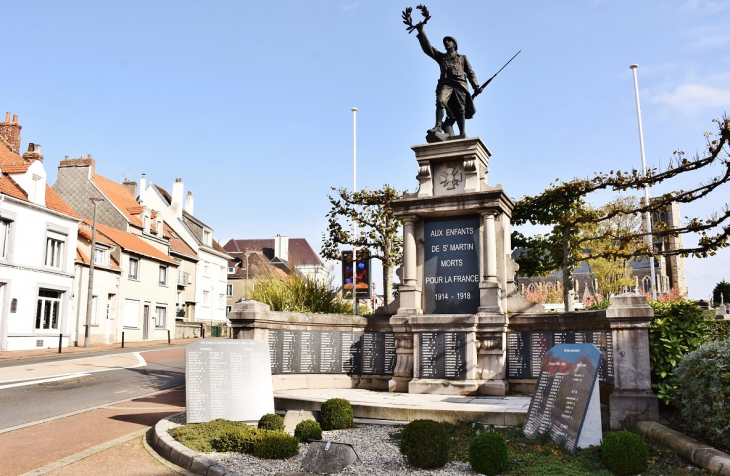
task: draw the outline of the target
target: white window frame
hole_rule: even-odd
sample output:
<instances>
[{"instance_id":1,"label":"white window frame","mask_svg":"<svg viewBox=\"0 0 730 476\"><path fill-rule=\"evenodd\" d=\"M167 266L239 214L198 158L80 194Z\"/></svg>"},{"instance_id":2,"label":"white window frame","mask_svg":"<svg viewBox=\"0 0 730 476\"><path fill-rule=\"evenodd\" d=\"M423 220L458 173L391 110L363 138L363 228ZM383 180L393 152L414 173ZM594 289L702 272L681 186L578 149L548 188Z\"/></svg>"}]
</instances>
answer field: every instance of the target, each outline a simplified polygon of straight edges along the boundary
<instances>
[{"instance_id":1,"label":"white window frame","mask_svg":"<svg viewBox=\"0 0 730 476\"><path fill-rule=\"evenodd\" d=\"M227 274L234 274L235 272L235 267L228 267L227 270Z\"/></svg>"},{"instance_id":2,"label":"white window frame","mask_svg":"<svg viewBox=\"0 0 730 476\"><path fill-rule=\"evenodd\" d=\"M35 330L39 331L50 330L59 330L60 322L62 315L62 305L64 292L52 289L40 288L39 289L37 300L35 324ZM59 297L41 296L40 294L45 291L51 293L57 293ZM45 316L49 309L52 314L55 308L55 317L50 314L47 322L43 317Z\"/></svg>"},{"instance_id":3,"label":"white window frame","mask_svg":"<svg viewBox=\"0 0 730 476\"><path fill-rule=\"evenodd\" d=\"M155 309L155 329L164 329L166 325L167 311L167 305L163 304L157 303Z\"/></svg>"},{"instance_id":4,"label":"white window frame","mask_svg":"<svg viewBox=\"0 0 730 476\"><path fill-rule=\"evenodd\" d=\"M94 251L94 262L95 266L97 265L104 266L108 266L109 264L108 254L108 250L101 248L96 247Z\"/></svg>"},{"instance_id":5,"label":"white window frame","mask_svg":"<svg viewBox=\"0 0 730 476\"><path fill-rule=\"evenodd\" d=\"M230 306L226 306L226 310L225 312L226 316L231 312L232 308L232 306L228 305Z\"/></svg>"},{"instance_id":6,"label":"white window frame","mask_svg":"<svg viewBox=\"0 0 730 476\"><path fill-rule=\"evenodd\" d=\"M6 260L9 258L10 240L10 233L13 221L4 218L0 218L0 259Z\"/></svg>"},{"instance_id":7,"label":"white window frame","mask_svg":"<svg viewBox=\"0 0 730 476\"><path fill-rule=\"evenodd\" d=\"M129 262L128 279L133 280L139 281L139 275L141 258L130 256L129 258ZM132 272L134 268L134 274ZM133 267L133 263L135 263L134 265Z\"/></svg>"},{"instance_id":8,"label":"white window frame","mask_svg":"<svg viewBox=\"0 0 730 476\"><path fill-rule=\"evenodd\" d=\"M168 266L162 265L159 266L158 280L158 284L161 286L167 286L168 276Z\"/></svg>"},{"instance_id":9,"label":"white window frame","mask_svg":"<svg viewBox=\"0 0 730 476\"><path fill-rule=\"evenodd\" d=\"M140 301L138 300L125 299L124 304L124 316L123 327L127 329L139 329L140 309Z\"/></svg>"},{"instance_id":10,"label":"white window frame","mask_svg":"<svg viewBox=\"0 0 730 476\"><path fill-rule=\"evenodd\" d=\"M226 297L223 293L219 294L219 307L224 307L226 303Z\"/></svg>"},{"instance_id":11,"label":"white window frame","mask_svg":"<svg viewBox=\"0 0 730 476\"><path fill-rule=\"evenodd\" d=\"M44 263L46 268L62 269L64 262L64 254L66 241L66 237L57 233L49 232L46 237L45 254L45 258Z\"/></svg>"},{"instance_id":12,"label":"white window frame","mask_svg":"<svg viewBox=\"0 0 730 476\"><path fill-rule=\"evenodd\" d=\"M203 290L203 305L205 306L209 306L210 304L210 295L209 291L205 290Z\"/></svg>"},{"instance_id":13,"label":"white window frame","mask_svg":"<svg viewBox=\"0 0 730 476\"><path fill-rule=\"evenodd\" d=\"M226 287L226 296L228 297L232 297L233 295L233 285L231 284L227 284Z\"/></svg>"},{"instance_id":14,"label":"white window frame","mask_svg":"<svg viewBox=\"0 0 730 476\"><path fill-rule=\"evenodd\" d=\"M204 276L208 277L210 274L210 263L208 262L204 262Z\"/></svg>"}]
</instances>

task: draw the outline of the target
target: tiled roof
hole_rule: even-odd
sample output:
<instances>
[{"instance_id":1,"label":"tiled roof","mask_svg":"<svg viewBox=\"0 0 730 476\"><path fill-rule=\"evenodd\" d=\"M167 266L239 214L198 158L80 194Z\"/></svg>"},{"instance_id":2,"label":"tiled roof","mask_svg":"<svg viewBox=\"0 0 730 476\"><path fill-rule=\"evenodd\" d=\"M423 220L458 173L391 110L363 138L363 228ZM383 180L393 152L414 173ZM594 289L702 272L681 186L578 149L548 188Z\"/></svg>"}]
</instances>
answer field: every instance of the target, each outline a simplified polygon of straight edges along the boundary
<instances>
[{"instance_id":1,"label":"tiled roof","mask_svg":"<svg viewBox=\"0 0 730 476\"><path fill-rule=\"evenodd\" d=\"M97 222L97 231L103 234L124 250L138 254L160 261L176 265L178 264L176 261L162 252L145 242L136 235L101 224ZM83 219L86 224L91 225L92 223L89 219Z\"/></svg>"},{"instance_id":2,"label":"tiled roof","mask_svg":"<svg viewBox=\"0 0 730 476\"><path fill-rule=\"evenodd\" d=\"M127 208L127 210L130 214L134 215L138 215L139 214L143 211L144 207L145 206L134 206L136 207L131 207Z\"/></svg>"},{"instance_id":3,"label":"tiled roof","mask_svg":"<svg viewBox=\"0 0 730 476\"><path fill-rule=\"evenodd\" d=\"M46 206L50 209L76 218L80 218L68 204L48 185L46 183Z\"/></svg>"},{"instance_id":4,"label":"tiled roof","mask_svg":"<svg viewBox=\"0 0 730 476\"><path fill-rule=\"evenodd\" d=\"M191 257L197 258L195 251L187 245L171 227L165 222L163 222L164 234L169 237L171 249L177 252L182 253Z\"/></svg>"},{"instance_id":5,"label":"tiled roof","mask_svg":"<svg viewBox=\"0 0 730 476\"><path fill-rule=\"evenodd\" d=\"M132 224L139 227L143 226L141 220L136 216L129 212L129 208L139 207L139 204L124 185L115 182L95 173L92 180L99 189L110 202L124 214L126 219Z\"/></svg>"},{"instance_id":6,"label":"tiled roof","mask_svg":"<svg viewBox=\"0 0 730 476\"><path fill-rule=\"evenodd\" d=\"M261 251L252 251L247 262L249 267L248 274L249 279L251 279L273 275L279 277L284 278L288 277L287 273L271 264L269 260L265 257ZM244 253L234 252L228 252L234 259L233 261L229 260L229 266L233 266L240 261L240 266L234 266L234 273L227 275L236 279L245 279L247 275L246 269L246 258Z\"/></svg>"},{"instance_id":7,"label":"tiled roof","mask_svg":"<svg viewBox=\"0 0 730 476\"><path fill-rule=\"evenodd\" d=\"M80 223L78 232L80 236L84 238L90 242L92 239L92 225L85 223ZM116 244L101 233L97 232L96 241L111 246L116 246Z\"/></svg>"},{"instance_id":8,"label":"tiled roof","mask_svg":"<svg viewBox=\"0 0 730 476\"><path fill-rule=\"evenodd\" d=\"M319 265L324 266L324 264L308 243L305 238L289 238L289 248L288 252L290 261L295 265ZM274 260L274 255L275 239L248 239L238 240L230 239L224 246L225 251L231 253L240 252L244 252L248 250L261 250L266 257L270 260Z\"/></svg>"},{"instance_id":9,"label":"tiled roof","mask_svg":"<svg viewBox=\"0 0 730 476\"><path fill-rule=\"evenodd\" d=\"M4 173L24 173L32 163L32 161L26 161L19 155L11 151L3 140L0 144L0 166Z\"/></svg>"},{"instance_id":10,"label":"tiled roof","mask_svg":"<svg viewBox=\"0 0 730 476\"><path fill-rule=\"evenodd\" d=\"M78 262L88 266L90 263L89 257L79 248L77 246L76 253L76 262ZM121 272L121 268L117 262L110 256L110 267L117 272ZM96 266L94 267L99 269ZM106 268L108 267L103 267Z\"/></svg>"},{"instance_id":11,"label":"tiled roof","mask_svg":"<svg viewBox=\"0 0 730 476\"><path fill-rule=\"evenodd\" d=\"M29 162L21 164L1 164L2 172L12 174L25 173L32 164Z\"/></svg>"},{"instance_id":12,"label":"tiled roof","mask_svg":"<svg viewBox=\"0 0 730 476\"><path fill-rule=\"evenodd\" d=\"M5 194L14 198L19 199L24 201L28 201L27 193L6 173L2 173L0 176L0 193Z\"/></svg>"},{"instance_id":13,"label":"tiled roof","mask_svg":"<svg viewBox=\"0 0 730 476\"><path fill-rule=\"evenodd\" d=\"M155 187L167 202L167 206L171 204L171 196L165 189L158 185L153 183L152 185Z\"/></svg>"}]
</instances>

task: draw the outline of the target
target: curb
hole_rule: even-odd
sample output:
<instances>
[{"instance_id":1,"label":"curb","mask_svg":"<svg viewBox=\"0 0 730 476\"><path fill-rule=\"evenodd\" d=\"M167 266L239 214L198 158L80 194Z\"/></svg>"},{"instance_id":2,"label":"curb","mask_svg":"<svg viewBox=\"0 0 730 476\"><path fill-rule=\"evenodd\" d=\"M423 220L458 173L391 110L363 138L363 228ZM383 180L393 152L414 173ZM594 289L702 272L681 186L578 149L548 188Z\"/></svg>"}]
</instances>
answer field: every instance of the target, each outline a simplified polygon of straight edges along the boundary
<instances>
[{"instance_id":1,"label":"curb","mask_svg":"<svg viewBox=\"0 0 730 476\"><path fill-rule=\"evenodd\" d=\"M675 451L680 455L698 466L719 475L730 476L730 455L715 449L683 434L670 429L656 422L648 421L641 421L636 424L637 431L644 436L652 439L661 443Z\"/></svg>"},{"instance_id":2,"label":"curb","mask_svg":"<svg viewBox=\"0 0 730 476\"><path fill-rule=\"evenodd\" d=\"M190 449L178 442L168 434L169 429L180 426L170 421L170 419L185 412L183 412L161 419L153 428L153 432L151 440L151 445L159 455L174 464L194 474L202 476L235 476L216 462L202 454L194 451Z\"/></svg>"}]
</instances>

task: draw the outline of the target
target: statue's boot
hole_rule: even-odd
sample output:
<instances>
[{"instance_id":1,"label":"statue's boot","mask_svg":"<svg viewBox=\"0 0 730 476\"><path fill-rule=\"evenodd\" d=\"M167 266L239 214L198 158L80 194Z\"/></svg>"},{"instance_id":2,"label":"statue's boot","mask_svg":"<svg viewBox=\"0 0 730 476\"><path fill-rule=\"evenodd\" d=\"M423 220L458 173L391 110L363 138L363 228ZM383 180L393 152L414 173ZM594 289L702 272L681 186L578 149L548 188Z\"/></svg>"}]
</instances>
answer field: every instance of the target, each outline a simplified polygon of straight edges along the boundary
<instances>
[{"instance_id":1,"label":"statue's boot","mask_svg":"<svg viewBox=\"0 0 730 476\"><path fill-rule=\"evenodd\" d=\"M462 114L458 115L457 116L456 121L458 125L459 131L459 135L452 136L452 139L463 139L467 137L465 133L465 116Z\"/></svg>"},{"instance_id":2,"label":"statue's boot","mask_svg":"<svg viewBox=\"0 0 730 476\"><path fill-rule=\"evenodd\" d=\"M453 125L455 123L455 119L449 117L444 122L442 127L443 133L449 136L449 138L450 138L454 136Z\"/></svg>"}]
</instances>

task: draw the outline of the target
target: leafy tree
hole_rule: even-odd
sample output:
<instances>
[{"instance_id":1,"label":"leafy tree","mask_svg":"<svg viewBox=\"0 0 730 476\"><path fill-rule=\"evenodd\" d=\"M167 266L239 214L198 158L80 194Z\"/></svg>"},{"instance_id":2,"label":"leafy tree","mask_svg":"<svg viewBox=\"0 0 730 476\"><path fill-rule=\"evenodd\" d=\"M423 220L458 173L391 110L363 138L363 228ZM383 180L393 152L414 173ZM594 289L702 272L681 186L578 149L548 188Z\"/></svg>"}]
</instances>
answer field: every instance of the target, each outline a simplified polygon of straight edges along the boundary
<instances>
[{"instance_id":1,"label":"leafy tree","mask_svg":"<svg viewBox=\"0 0 730 476\"><path fill-rule=\"evenodd\" d=\"M611 229L603 230L598 226L617 217L656 212L675 202L688 203L705 197L730 180L730 164L727 147L730 136L730 120L726 116L719 120L712 120L718 124L718 134L705 133L706 153L701 157L697 155L690 159L681 151L674 151L672 162L665 171L648 170L646 176L637 170L596 173L592 177L565 182L558 179L547 189L537 196L526 196L518 201L513 212L513 224L518 225L529 223L552 226L551 231L545 236L526 237L517 231L513 235L513 244L528 250L516 259L521 271L528 275L545 274L562 267L565 311L574 310L573 270L583 259L644 257L677 255L703 257L714 255L717 249L727 246L730 226L720 227L730 216L730 210L727 206L703 219L697 217L689 218L685 224L673 229L665 223L655 223L654 236L664 238L690 233L699 234L698 244L693 247L657 250L649 243L636 241L645 239L648 233L642 230L614 237ZM679 190L661 195L645 203L630 205L612 202L603 207L596 209L588 205L586 197L595 192L603 190L622 192L656 185L683 174L694 172L713 165L719 165L720 173L705 180L689 190ZM602 249L593 245L608 238L612 239L612 246ZM591 233L593 227L599 228L597 232Z\"/></svg>"},{"instance_id":2,"label":"leafy tree","mask_svg":"<svg viewBox=\"0 0 730 476\"><path fill-rule=\"evenodd\" d=\"M722 301L727 304L730 304L730 284L723 279L723 280L716 285L713 291L713 300L715 304L719 304L721 301L721 295L722 297Z\"/></svg>"},{"instance_id":3,"label":"leafy tree","mask_svg":"<svg viewBox=\"0 0 730 476\"><path fill-rule=\"evenodd\" d=\"M402 238L399 229L402 223L393 214L391 203L402 196L402 192L398 192L386 184L381 189L371 191L366 189L352 193L345 188L331 189L336 192L335 197L328 196L332 207L327 216L329 223L327 232L323 234L323 243L321 254L328 259L341 260L340 245L358 246L358 259L363 256L377 259L382 261L384 296L387 305L392 301L393 277L394 268L403 262ZM353 220L357 223L358 231L357 236L352 236L351 225Z\"/></svg>"},{"instance_id":4,"label":"leafy tree","mask_svg":"<svg viewBox=\"0 0 730 476\"><path fill-rule=\"evenodd\" d=\"M635 282L630 265L631 260L624 257L608 257L587 259L592 275L596 278L600 292L607 296L618 294L625 288L633 286ZM620 242L620 238L628 234L641 233L641 217L637 214L631 215L617 215L612 218L599 223L589 231L594 235L605 237L595 241L592 246L591 251L595 253L603 253L617 245L617 241ZM618 206L628 208L639 206L639 200L633 196L625 196L617 198L610 203L609 207ZM627 241L625 246L629 250L642 244L638 238L632 241Z\"/></svg>"}]
</instances>

